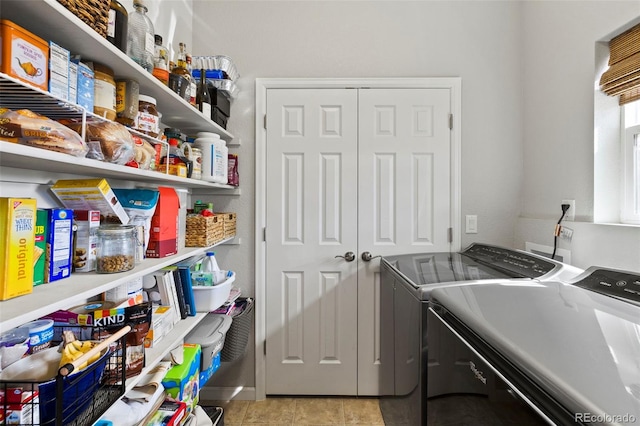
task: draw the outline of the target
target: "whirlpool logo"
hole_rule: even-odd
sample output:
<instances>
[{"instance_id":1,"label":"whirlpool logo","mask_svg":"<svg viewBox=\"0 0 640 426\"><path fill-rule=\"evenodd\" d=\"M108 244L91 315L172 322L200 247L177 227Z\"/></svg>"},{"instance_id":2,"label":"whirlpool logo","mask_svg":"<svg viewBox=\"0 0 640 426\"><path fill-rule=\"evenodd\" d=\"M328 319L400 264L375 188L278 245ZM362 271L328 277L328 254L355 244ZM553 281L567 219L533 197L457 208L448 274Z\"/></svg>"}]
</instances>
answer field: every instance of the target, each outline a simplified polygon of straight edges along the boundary
<instances>
[{"instance_id":1,"label":"whirlpool logo","mask_svg":"<svg viewBox=\"0 0 640 426\"><path fill-rule=\"evenodd\" d=\"M487 384L487 380L484 376L482 371L479 370L476 366L474 362L470 361L469 363L470 369L473 373L476 379L480 381L485 385Z\"/></svg>"}]
</instances>

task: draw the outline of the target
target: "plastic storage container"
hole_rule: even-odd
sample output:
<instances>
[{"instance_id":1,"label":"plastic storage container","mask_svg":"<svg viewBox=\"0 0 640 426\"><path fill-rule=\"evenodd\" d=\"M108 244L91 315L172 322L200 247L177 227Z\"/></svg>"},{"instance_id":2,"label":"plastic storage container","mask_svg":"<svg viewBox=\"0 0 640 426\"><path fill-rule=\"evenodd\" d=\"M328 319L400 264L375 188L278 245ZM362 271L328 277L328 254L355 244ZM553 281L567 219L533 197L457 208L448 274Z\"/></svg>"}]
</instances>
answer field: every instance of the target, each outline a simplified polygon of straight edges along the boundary
<instances>
[{"instance_id":1,"label":"plastic storage container","mask_svg":"<svg viewBox=\"0 0 640 426\"><path fill-rule=\"evenodd\" d=\"M193 146L200 148L202 152L202 175L201 179L206 181L226 184L228 179L228 149L225 142L216 134L208 132L199 132Z\"/></svg>"},{"instance_id":2,"label":"plastic storage container","mask_svg":"<svg viewBox=\"0 0 640 426\"><path fill-rule=\"evenodd\" d=\"M232 323L232 318L226 315L215 314L209 313L185 338L186 343L200 344L202 351L200 370L200 387L204 386L219 366L219 355L224 345L225 337Z\"/></svg>"},{"instance_id":3,"label":"plastic storage container","mask_svg":"<svg viewBox=\"0 0 640 426\"><path fill-rule=\"evenodd\" d=\"M229 296L231 289L231 285L235 279L236 274L232 271L232 275L227 280L220 284L213 286L193 286L194 297L197 312L210 312L222 306Z\"/></svg>"}]
</instances>

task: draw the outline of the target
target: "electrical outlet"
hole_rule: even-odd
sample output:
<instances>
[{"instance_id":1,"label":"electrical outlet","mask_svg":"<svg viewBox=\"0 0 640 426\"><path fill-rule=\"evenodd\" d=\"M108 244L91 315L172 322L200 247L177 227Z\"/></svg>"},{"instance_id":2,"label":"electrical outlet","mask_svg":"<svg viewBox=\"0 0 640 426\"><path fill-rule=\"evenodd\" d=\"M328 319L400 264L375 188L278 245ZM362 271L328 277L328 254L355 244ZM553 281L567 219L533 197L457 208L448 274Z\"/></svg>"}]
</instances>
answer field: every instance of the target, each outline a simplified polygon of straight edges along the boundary
<instances>
[{"instance_id":1,"label":"electrical outlet","mask_svg":"<svg viewBox=\"0 0 640 426\"><path fill-rule=\"evenodd\" d=\"M465 232L468 234L474 234L478 232L477 227L477 215L466 215L465 220L466 218L466 225Z\"/></svg>"},{"instance_id":2,"label":"electrical outlet","mask_svg":"<svg viewBox=\"0 0 640 426\"><path fill-rule=\"evenodd\" d=\"M566 200L562 200L561 204L567 204L570 206L566 213L564 217L564 220L569 221L574 221L575 219L575 200L564 199Z\"/></svg>"},{"instance_id":3,"label":"electrical outlet","mask_svg":"<svg viewBox=\"0 0 640 426\"><path fill-rule=\"evenodd\" d=\"M562 226L560 232L560 238L569 241L571 241L573 233L573 231L572 229L565 226Z\"/></svg>"}]
</instances>

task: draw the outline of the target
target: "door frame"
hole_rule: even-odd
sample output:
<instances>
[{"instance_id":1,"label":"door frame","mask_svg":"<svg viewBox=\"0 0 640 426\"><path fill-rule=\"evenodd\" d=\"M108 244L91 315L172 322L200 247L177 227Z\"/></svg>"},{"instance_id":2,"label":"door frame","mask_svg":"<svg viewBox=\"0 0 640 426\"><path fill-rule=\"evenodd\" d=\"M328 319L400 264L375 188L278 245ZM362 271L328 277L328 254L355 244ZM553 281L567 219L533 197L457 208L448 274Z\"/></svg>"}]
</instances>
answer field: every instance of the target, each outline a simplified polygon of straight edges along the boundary
<instances>
[{"instance_id":1,"label":"door frame","mask_svg":"<svg viewBox=\"0 0 640 426\"><path fill-rule=\"evenodd\" d=\"M265 120L267 109L267 90L281 88L292 89L367 88L445 88L451 90L451 109L453 116L451 134L451 208L452 240L451 245L454 250L459 250L461 243L461 94L461 77L435 77L433 78L328 78L324 79L308 78L257 78L255 88L255 262L255 400L266 399L266 361L265 350L266 328L266 245L264 239L264 230L266 226L266 137Z\"/></svg>"}]
</instances>

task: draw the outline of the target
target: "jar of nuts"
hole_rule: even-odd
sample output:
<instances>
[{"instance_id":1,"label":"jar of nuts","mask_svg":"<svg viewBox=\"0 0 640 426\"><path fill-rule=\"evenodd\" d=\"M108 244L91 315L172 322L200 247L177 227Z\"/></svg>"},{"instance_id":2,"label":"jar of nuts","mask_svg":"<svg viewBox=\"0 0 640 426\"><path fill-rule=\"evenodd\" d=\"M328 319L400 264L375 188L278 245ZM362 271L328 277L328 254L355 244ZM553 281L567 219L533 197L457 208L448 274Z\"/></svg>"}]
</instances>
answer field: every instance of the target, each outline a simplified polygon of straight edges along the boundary
<instances>
[{"instance_id":1,"label":"jar of nuts","mask_svg":"<svg viewBox=\"0 0 640 426\"><path fill-rule=\"evenodd\" d=\"M133 269L135 265L136 237L136 230L134 225L101 225L97 231L98 243L96 272L101 273L114 273L127 271Z\"/></svg>"}]
</instances>

